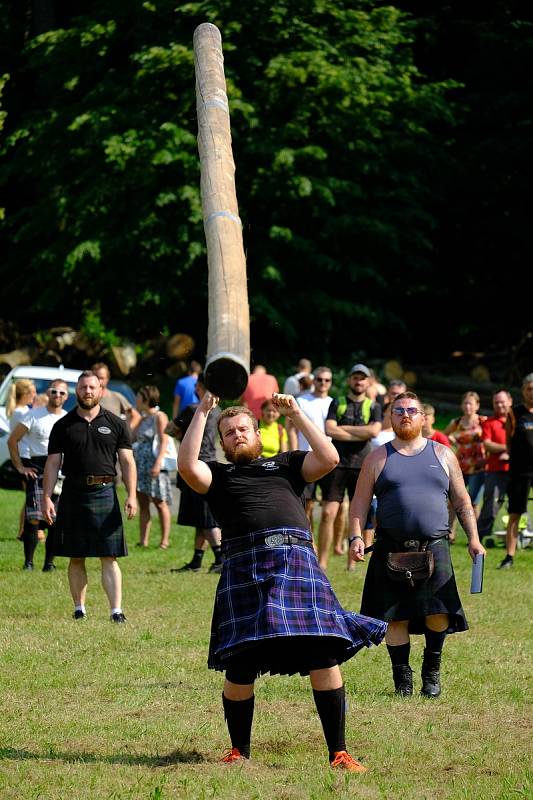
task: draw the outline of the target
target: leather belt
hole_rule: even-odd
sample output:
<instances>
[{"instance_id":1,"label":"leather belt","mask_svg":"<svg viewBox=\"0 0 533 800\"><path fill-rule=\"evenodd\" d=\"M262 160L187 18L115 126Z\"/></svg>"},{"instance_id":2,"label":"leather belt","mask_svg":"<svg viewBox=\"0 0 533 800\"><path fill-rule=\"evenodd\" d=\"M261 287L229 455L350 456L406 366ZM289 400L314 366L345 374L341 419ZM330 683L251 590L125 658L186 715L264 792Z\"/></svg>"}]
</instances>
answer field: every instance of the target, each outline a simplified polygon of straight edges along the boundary
<instances>
[{"instance_id":1,"label":"leather belt","mask_svg":"<svg viewBox=\"0 0 533 800\"><path fill-rule=\"evenodd\" d=\"M115 479L115 476L103 475L87 475L82 481L89 486L102 485L106 484L113 483Z\"/></svg>"},{"instance_id":2,"label":"leather belt","mask_svg":"<svg viewBox=\"0 0 533 800\"><path fill-rule=\"evenodd\" d=\"M233 543L231 539L227 541L223 544L223 549L225 553L232 550L239 549L246 549L260 545L266 545L269 547L277 547L283 545L296 545L312 547L312 541L290 534L274 533L268 534L263 537L256 537L253 542L249 542L245 544L241 541Z\"/></svg>"}]
</instances>

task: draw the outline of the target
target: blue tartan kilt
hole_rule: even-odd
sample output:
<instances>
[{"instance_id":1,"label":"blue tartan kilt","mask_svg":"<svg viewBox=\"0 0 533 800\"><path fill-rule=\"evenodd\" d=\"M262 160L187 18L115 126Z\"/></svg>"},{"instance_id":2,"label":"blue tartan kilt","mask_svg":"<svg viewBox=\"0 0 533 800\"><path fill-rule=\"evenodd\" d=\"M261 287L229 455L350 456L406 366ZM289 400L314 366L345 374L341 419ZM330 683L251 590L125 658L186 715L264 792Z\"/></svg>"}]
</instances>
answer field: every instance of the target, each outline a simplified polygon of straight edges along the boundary
<instances>
[{"instance_id":1,"label":"blue tartan kilt","mask_svg":"<svg viewBox=\"0 0 533 800\"><path fill-rule=\"evenodd\" d=\"M434 614L447 614L449 618L448 634L467 630L468 626L457 588L450 553L449 541L444 538L431 541L429 547L434 557L434 573L428 580L412 587L408 584L394 581L389 578L386 567L387 554L400 548L394 548L385 538L379 538L379 530L373 553L369 562L364 584L361 606L361 612L388 621L409 621L409 632L413 634L421 634L425 632L425 617Z\"/></svg>"},{"instance_id":2,"label":"blue tartan kilt","mask_svg":"<svg viewBox=\"0 0 533 800\"><path fill-rule=\"evenodd\" d=\"M340 664L356 654L362 647L380 644L388 627L385 622L344 610L337 599L329 581L319 566L307 529L278 528L259 531L229 541L225 546L225 559L215 598L208 662L209 668L222 671L235 663L235 656L240 655L248 663L253 662L258 675L264 672L307 674L312 668L312 652L318 648L322 658L329 656ZM265 537L275 533L290 534L301 539L301 544L285 544L270 546L264 542ZM289 653L291 664L286 663Z\"/></svg>"},{"instance_id":3,"label":"blue tartan kilt","mask_svg":"<svg viewBox=\"0 0 533 800\"><path fill-rule=\"evenodd\" d=\"M121 510L113 483L102 486L85 486L73 483L66 478L58 505L56 524L56 537L54 545L54 555L74 558L97 557L122 557L128 554L123 528Z\"/></svg>"}]
</instances>

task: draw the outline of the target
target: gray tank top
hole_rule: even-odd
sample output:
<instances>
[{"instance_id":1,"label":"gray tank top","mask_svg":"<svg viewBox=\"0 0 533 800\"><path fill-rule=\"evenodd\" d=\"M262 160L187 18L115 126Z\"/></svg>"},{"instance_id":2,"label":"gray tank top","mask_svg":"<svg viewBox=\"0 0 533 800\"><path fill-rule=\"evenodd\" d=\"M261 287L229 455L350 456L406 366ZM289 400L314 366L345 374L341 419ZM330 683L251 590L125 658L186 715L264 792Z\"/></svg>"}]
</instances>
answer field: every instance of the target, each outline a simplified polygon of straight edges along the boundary
<instances>
[{"instance_id":1,"label":"gray tank top","mask_svg":"<svg viewBox=\"0 0 533 800\"><path fill-rule=\"evenodd\" d=\"M422 538L439 538L448 533L448 511L449 479L435 453L435 442L428 440L424 449L416 455L406 456L397 452L391 442L386 443L387 458L383 469L376 482L374 491L377 498L377 527L388 531L388 535L400 541L407 537Z\"/></svg>"}]
</instances>

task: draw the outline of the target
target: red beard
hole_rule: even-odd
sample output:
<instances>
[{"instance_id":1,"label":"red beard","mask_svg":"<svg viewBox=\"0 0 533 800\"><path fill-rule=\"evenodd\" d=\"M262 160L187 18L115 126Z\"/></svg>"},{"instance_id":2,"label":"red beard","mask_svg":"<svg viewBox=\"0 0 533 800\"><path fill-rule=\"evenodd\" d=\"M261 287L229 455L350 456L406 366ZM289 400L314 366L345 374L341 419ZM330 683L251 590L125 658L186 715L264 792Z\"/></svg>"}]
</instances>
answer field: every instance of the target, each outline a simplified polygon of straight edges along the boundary
<instances>
[{"instance_id":1,"label":"red beard","mask_svg":"<svg viewBox=\"0 0 533 800\"><path fill-rule=\"evenodd\" d=\"M409 426L400 424L394 431L398 439L405 441L410 441L417 438L421 432L422 426L418 424L413 424Z\"/></svg>"},{"instance_id":2,"label":"red beard","mask_svg":"<svg viewBox=\"0 0 533 800\"><path fill-rule=\"evenodd\" d=\"M262 449L262 444L259 439L251 445L242 445L242 444L230 451L223 447L227 460L234 464L248 464L253 460L260 456Z\"/></svg>"}]
</instances>

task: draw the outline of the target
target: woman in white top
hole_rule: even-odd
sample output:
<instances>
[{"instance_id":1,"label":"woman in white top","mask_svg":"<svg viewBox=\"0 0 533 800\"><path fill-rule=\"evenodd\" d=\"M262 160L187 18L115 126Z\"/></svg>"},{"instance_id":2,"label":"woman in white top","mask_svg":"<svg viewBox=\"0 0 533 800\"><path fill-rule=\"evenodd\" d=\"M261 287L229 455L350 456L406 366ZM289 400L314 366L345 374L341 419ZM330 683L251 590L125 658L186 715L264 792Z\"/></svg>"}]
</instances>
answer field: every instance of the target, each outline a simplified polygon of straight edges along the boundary
<instances>
[{"instance_id":1,"label":"woman in white top","mask_svg":"<svg viewBox=\"0 0 533 800\"><path fill-rule=\"evenodd\" d=\"M6 416L9 421L10 431L12 432L16 426L25 416L30 410L30 406L34 401L36 394L36 388L32 380L26 379L19 379L13 383L10 388L6 404ZM28 444L24 436L20 441L18 445L19 454L23 463L28 466L25 462L29 457L30 453ZM20 513L18 538L22 538L25 514L25 500ZM23 481L23 488L25 488L25 481Z\"/></svg>"}]
</instances>

